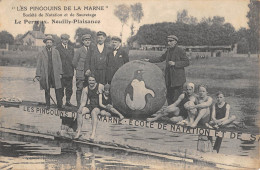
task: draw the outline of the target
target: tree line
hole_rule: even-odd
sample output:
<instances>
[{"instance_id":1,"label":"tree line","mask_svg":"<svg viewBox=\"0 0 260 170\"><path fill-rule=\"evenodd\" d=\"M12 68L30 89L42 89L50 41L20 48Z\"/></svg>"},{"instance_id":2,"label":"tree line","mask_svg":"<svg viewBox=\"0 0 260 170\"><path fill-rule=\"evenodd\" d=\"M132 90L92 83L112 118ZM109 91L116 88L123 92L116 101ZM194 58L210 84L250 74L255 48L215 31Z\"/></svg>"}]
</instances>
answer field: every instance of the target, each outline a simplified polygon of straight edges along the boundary
<instances>
[{"instance_id":1,"label":"tree line","mask_svg":"<svg viewBox=\"0 0 260 170\"><path fill-rule=\"evenodd\" d=\"M232 24L225 22L225 18L220 16L208 17L204 17L198 22L197 18L189 15L187 10L182 10L177 12L177 18L176 22L167 22L151 24L147 24L140 27L135 35L135 28L134 23L139 23L144 15L142 5L140 2L129 6L125 4L117 5L114 11L114 15L118 17L122 25L122 30L125 25L130 27L131 31L131 35L128 39L128 45L131 47L135 41L140 44L163 45L167 45L166 38L168 34L173 34L179 37L179 44L187 46L204 45L231 45L238 44L238 53L257 53L259 50L259 13L260 1L250 0L249 6L249 11L247 14L249 28L240 28L237 32ZM92 35L92 41L96 43L96 32L87 28L77 28L74 39L76 40L76 44L81 42L80 37L84 34L88 33ZM8 31L2 31L0 34L0 44L4 44L7 43L12 44L22 36L21 34L17 35L15 39ZM34 25L33 30L45 31L45 26L38 23L40 25ZM56 41L60 41L58 35L53 35ZM126 25L131 16L131 25ZM109 35L106 41L109 42L111 37ZM121 36L122 38L122 31Z\"/></svg>"},{"instance_id":2,"label":"tree line","mask_svg":"<svg viewBox=\"0 0 260 170\"><path fill-rule=\"evenodd\" d=\"M250 11L247 13L248 23L249 28L240 28L237 32L232 24L225 22L225 18L220 16L208 17L209 18L203 17L199 23L197 18L189 15L187 10L177 11L177 18L176 22L167 22L151 24L147 24L140 27L136 35L132 36L128 39L128 45L133 47L133 43L136 42L140 44L159 45L166 45L167 43L166 35L173 34L180 38L178 44L186 46L205 45L215 46L218 45L230 45L234 46L237 42L238 48L238 53L258 53L259 49L259 12L260 2L258 1L251 0L248 6Z\"/></svg>"}]
</instances>

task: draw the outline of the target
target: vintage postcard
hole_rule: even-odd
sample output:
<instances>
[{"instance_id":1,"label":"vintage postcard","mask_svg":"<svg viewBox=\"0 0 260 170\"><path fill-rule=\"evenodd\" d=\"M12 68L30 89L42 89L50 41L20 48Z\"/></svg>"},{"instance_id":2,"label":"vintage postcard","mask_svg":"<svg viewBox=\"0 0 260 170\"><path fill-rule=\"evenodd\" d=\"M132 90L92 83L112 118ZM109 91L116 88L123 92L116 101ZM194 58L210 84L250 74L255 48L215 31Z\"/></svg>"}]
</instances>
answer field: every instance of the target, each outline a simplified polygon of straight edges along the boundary
<instances>
[{"instance_id":1,"label":"vintage postcard","mask_svg":"<svg viewBox=\"0 0 260 170\"><path fill-rule=\"evenodd\" d=\"M103 0L0 0L0 135L0 149L1 169L153 169L260 169L259 157L259 1L252 0L133 0L113 1Z\"/></svg>"}]
</instances>

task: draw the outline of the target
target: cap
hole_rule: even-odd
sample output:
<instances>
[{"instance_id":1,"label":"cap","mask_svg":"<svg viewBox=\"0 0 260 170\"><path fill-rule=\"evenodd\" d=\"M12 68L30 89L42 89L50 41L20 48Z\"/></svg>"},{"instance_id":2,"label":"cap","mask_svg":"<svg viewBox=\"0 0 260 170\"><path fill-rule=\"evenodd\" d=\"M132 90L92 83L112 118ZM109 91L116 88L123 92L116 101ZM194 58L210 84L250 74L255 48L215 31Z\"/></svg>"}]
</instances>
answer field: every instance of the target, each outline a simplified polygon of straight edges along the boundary
<instances>
[{"instance_id":1,"label":"cap","mask_svg":"<svg viewBox=\"0 0 260 170\"><path fill-rule=\"evenodd\" d=\"M61 37L61 39L63 39L67 40L71 37L67 34L62 34Z\"/></svg>"},{"instance_id":2,"label":"cap","mask_svg":"<svg viewBox=\"0 0 260 170\"><path fill-rule=\"evenodd\" d=\"M91 39L91 35L89 34L84 34L81 39L82 39L82 41L86 39Z\"/></svg>"},{"instance_id":3,"label":"cap","mask_svg":"<svg viewBox=\"0 0 260 170\"><path fill-rule=\"evenodd\" d=\"M98 31L97 34L97 36L104 35L102 36L106 37L106 33L102 31Z\"/></svg>"},{"instance_id":4,"label":"cap","mask_svg":"<svg viewBox=\"0 0 260 170\"><path fill-rule=\"evenodd\" d=\"M47 40L52 40L50 41L54 42L54 40L52 36L51 35L47 35L43 41L45 44Z\"/></svg>"},{"instance_id":5,"label":"cap","mask_svg":"<svg viewBox=\"0 0 260 170\"><path fill-rule=\"evenodd\" d=\"M113 35L112 40L113 40L121 42L122 41L120 37L114 36Z\"/></svg>"},{"instance_id":6,"label":"cap","mask_svg":"<svg viewBox=\"0 0 260 170\"><path fill-rule=\"evenodd\" d=\"M167 40L174 40L178 41L178 40L177 36L173 35L169 35L167 38L169 39Z\"/></svg>"}]
</instances>

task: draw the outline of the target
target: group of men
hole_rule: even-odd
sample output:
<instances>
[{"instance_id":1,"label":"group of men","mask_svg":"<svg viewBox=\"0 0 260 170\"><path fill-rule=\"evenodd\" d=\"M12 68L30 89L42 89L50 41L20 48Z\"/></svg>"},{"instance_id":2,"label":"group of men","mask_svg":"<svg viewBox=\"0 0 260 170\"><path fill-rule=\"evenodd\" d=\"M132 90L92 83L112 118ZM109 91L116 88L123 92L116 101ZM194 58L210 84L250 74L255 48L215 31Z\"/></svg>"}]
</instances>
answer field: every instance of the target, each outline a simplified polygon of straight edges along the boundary
<instances>
[{"instance_id":1,"label":"group of men","mask_svg":"<svg viewBox=\"0 0 260 170\"><path fill-rule=\"evenodd\" d=\"M69 43L70 36L66 34L61 34L61 43L54 48L54 40L50 34L43 41L46 46L38 55L36 73L36 78L40 83L40 87L45 90L46 107L50 109L50 101L51 97L50 92L50 88L54 88L55 90L57 105L58 108L62 108L63 104L64 90L65 88L66 100L65 106L73 106L70 102L73 91L73 82L74 70L76 70L76 96L77 106L79 107L83 88L87 83L86 78L91 74L95 75L97 82L104 84L110 84L113 76L118 69L124 64L129 61L128 53L121 45L121 39L117 36L112 37L112 48L105 44L106 36L106 32L99 31L97 34L97 44L92 44L92 38L90 34L86 34L81 37L82 45L79 49L74 52L74 48Z\"/></svg>"},{"instance_id":2,"label":"group of men","mask_svg":"<svg viewBox=\"0 0 260 170\"><path fill-rule=\"evenodd\" d=\"M43 41L46 45L38 55L36 74L36 79L39 80L41 89L45 90L46 107L50 109L50 99L54 101L50 94L50 88L55 88L56 99L58 109L63 107L64 89L66 96L66 101L65 106L73 106L70 102L73 91L73 82L74 70L76 70L76 98L78 110L78 114L84 112L83 109L92 99L94 94L96 100L101 100L97 97L100 92L96 92L93 83L96 87L100 84L110 84L115 73L120 67L129 61L128 53L125 49L121 47L121 39L118 37L112 37L112 48L105 44L106 36L105 32L99 31L97 34L97 44L92 43L90 34L86 34L81 37L82 45L79 49L74 52L74 48L69 43L69 35L65 34L61 34L61 43L54 48L54 39L49 34ZM167 92L166 98L169 105L173 104L181 93L183 85L186 81L184 67L189 66L189 60L183 50L177 46L178 38L174 35L169 35L167 38L169 48L167 50L160 58L144 59L146 61L155 63L158 62L166 61L165 76ZM94 139L97 120L95 119L100 112L95 112L88 108L89 112L93 116L92 129L92 134L90 138ZM81 116L77 116L78 123L76 139L80 136L82 123ZM70 120L62 119L62 124L69 124ZM118 112L114 111L121 119L125 117ZM87 94L87 101L84 100ZM86 92L88 88L90 92ZM91 92L94 90L93 95ZM94 105L98 107L98 104Z\"/></svg>"}]
</instances>

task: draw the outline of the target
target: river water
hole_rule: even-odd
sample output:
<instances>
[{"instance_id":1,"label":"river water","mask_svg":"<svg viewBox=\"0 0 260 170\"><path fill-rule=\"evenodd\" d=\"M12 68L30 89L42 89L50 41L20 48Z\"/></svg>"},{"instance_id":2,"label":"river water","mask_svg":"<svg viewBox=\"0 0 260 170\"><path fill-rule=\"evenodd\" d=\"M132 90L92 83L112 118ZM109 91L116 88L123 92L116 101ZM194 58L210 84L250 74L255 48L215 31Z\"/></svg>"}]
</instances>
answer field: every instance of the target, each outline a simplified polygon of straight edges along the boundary
<instances>
[{"instance_id":1,"label":"river water","mask_svg":"<svg viewBox=\"0 0 260 170\"><path fill-rule=\"evenodd\" d=\"M217 168L210 164L201 163L190 163L180 160L170 160L165 158L110 149L106 149L73 142L64 140L56 140L33 137L1 132L1 139L0 143L1 149L1 158L0 168L12 169L31 169L37 166L37 169L206 169ZM170 154L183 151L191 153L197 149L197 135L176 133L154 129L123 125L103 124L98 125L96 141L101 141L144 148L150 151ZM0 96L7 97L17 97L23 100L44 102L44 92L39 90L39 84L32 81L35 74L35 68L11 67L0 67L0 83L1 87ZM55 133L60 130L61 122L60 118L56 116L46 115L40 115L32 113L23 112L16 108L0 108L1 119L1 127L25 131L45 133ZM249 142L232 139L223 139L222 146L220 150L220 154L258 158L259 142ZM86 120L83 127L84 134L88 136L90 131L90 121ZM75 98L75 94L72 95L72 104L76 104ZM50 94L55 97L53 89Z\"/></svg>"}]
</instances>

